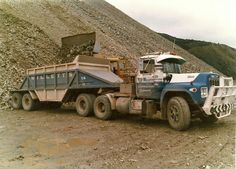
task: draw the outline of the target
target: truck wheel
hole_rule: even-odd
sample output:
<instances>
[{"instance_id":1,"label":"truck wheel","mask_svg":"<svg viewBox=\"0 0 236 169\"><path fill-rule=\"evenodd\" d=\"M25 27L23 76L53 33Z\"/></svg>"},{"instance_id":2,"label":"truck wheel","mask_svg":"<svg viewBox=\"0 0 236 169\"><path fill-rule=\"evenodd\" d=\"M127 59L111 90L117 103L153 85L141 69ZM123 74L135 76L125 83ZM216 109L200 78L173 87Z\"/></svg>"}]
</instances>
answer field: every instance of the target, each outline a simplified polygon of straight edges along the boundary
<instances>
[{"instance_id":1,"label":"truck wheel","mask_svg":"<svg viewBox=\"0 0 236 169\"><path fill-rule=\"evenodd\" d=\"M31 95L28 93L27 93L23 95L22 101L22 105L24 110L30 111L34 110L34 109L36 105L36 101L32 99Z\"/></svg>"},{"instance_id":2,"label":"truck wheel","mask_svg":"<svg viewBox=\"0 0 236 169\"><path fill-rule=\"evenodd\" d=\"M22 95L19 93L13 93L11 99L11 104L12 108L17 109L21 109L22 107Z\"/></svg>"},{"instance_id":3,"label":"truck wheel","mask_svg":"<svg viewBox=\"0 0 236 169\"><path fill-rule=\"evenodd\" d=\"M200 114L200 119L205 123L214 123L218 121L218 118L214 115L207 116L201 115Z\"/></svg>"},{"instance_id":4,"label":"truck wheel","mask_svg":"<svg viewBox=\"0 0 236 169\"><path fill-rule=\"evenodd\" d=\"M112 115L111 105L109 99L104 95L100 95L102 96L98 96L95 100L94 104L94 108L95 116L100 119L105 120L111 119Z\"/></svg>"},{"instance_id":5,"label":"truck wheel","mask_svg":"<svg viewBox=\"0 0 236 169\"><path fill-rule=\"evenodd\" d=\"M95 96L91 94L81 94L77 97L76 102L76 107L77 113L81 116L86 117L92 114L93 112L93 105L95 98Z\"/></svg>"},{"instance_id":6,"label":"truck wheel","mask_svg":"<svg viewBox=\"0 0 236 169\"><path fill-rule=\"evenodd\" d=\"M189 127L191 119L191 115L188 103L187 102L184 98L180 97L174 97L170 99L167 105L167 115L168 121L171 127L176 130L185 130Z\"/></svg>"}]
</instances>

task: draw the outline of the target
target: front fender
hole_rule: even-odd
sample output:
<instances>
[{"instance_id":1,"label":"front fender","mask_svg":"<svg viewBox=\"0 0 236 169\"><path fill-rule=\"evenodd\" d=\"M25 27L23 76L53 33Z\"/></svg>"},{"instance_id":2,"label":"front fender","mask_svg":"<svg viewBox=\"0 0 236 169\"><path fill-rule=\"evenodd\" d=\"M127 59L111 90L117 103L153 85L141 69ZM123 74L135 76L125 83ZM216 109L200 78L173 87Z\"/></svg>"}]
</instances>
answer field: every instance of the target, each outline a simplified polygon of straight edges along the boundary
<instances>
[{"instance_id":1,"label":"front fender","mask_svg":"<svg viewBox=\"0 0 236 169\"><path fill-rule=\"evenodd\" d=\"M202 98L201 97L201 91L200 93L201 84L195 84L194 86L190 83L171 83L167 85L166 85L162 92L160 100L161 105L163 104L163 100L164 100L167 93L171 92L173 96L174 94L175 96L175 92L177 97L178 93L184 93L190 97L193 103L194 104L199 105L203 105L203 104L205 100ZM188 90L192 88L196 88L197 90L197 92L190 92L190 90Z\"/></svg>"},{"instance_id":2,"label":"front fender","mask_svg":"<svg viewBox=\"0 0 236 169\"><path fill-rule=\"evenodd\" d=\"M175 96L183 97L188 103L189 104L194 104L194 102L191 95L189 91L185 89L167 89L163 90L163 91L161 95L160 105L161 113L161 118L163 119L167 119L167 108L168 100L172 97L177 97Z\"/></svg>"},{"instance_id":3,"label":"front fender","mask_svg":"<svg viewBox=\"0 0 236 169\"><path fill-rule=\"evenodd\" d=\"M163 105L164 100L168 94L169 93L171 93L171 96L178 96L184 93L185 94L189 96L190 97L191 97L192 102L196 104L197 104L195 100L193 98L191 92L185 89L164 89L161 95L160 102L161 105Z\"/></svg>"}]
</instances>

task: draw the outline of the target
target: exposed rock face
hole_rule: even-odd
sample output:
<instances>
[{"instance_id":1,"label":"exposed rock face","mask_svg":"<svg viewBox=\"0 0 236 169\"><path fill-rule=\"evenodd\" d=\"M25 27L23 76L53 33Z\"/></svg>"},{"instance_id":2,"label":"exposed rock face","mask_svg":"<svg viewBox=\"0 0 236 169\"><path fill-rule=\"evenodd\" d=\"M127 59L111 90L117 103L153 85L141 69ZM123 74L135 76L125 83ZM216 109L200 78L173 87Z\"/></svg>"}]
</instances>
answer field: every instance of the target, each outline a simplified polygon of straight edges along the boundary
<instances>
[{"instance_id":1,"label":"exposed rock face","mask_svg":"<svg viewBox=\"0 0 236 169\"><path fill-rule=\"evenodd\" d=\"M77 1L79 0L59 1L44 0L34 1L15 1L1 1L0 4L0 84L0 108L6 108L9 92L8 91L13 89L18 86L21 82L26 69L28 68L56 63L73 61L74 54L69 57L59 57L58 55L62 37L73 35L80 33L91 32L96 31L97 37L101 44L101 51L100 55L113 56L123 56L133 58L151 52L162 50L171 51L173 47L173 43L165 39L153 31L142 25L115 8L103 0L91 0ZM177 46L175 50L178 54L186 58L188 62L183 66L184 72L209 71L216 71L216 70Z\"/></svg>"},{"instance_id":2,"label":"exposed rock face","mask_svg":"<svg viewBox=\"0 0 236 169\"><path fill-rule=\"evenodd\" d=\"M7 102L9 98L8 90L12 90L20 85L23 80L23 76L27 68L41 66L50 63L61 61L55 57L57 55L58 47L46 34L37 27L31 24L17 18L0 10L0 30L1 34L0 43L0 87L0 109L4 109L8 106Z\"/></svg>"}]
</instances>

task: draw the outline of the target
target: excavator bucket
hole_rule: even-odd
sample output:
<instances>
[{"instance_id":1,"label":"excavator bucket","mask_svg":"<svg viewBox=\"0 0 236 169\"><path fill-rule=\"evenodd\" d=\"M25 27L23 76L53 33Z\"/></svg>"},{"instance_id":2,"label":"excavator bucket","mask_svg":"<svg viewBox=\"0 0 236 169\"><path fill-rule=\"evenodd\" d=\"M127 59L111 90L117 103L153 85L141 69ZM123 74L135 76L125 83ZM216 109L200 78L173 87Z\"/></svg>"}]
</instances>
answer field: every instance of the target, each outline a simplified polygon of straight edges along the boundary
<instances>
[{"instance_id":1,"label":"excavator bucket","mask_svg":"<svg viewBox=\"0 0 236 169\"><path fill-rule=\"evenodd\" d=\"M95 53L98 53L100 50L100 46L96 41L96 34L97 33L94 32L90 33L78 34L73 36L63 37L61 40L62 43L61 52L60 52L62 56L72 57L78 55L78 54L83 55L87 55L92 56L94 52Z\"/></svg>"}]
</instances>

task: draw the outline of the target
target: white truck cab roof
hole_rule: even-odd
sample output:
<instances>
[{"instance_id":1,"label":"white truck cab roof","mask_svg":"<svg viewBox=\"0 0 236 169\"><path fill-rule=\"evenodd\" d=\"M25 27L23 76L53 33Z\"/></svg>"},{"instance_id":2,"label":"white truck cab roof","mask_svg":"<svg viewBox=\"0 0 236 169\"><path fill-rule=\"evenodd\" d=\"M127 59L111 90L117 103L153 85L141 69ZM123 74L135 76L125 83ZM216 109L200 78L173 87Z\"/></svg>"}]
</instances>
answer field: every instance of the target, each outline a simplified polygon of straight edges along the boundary
<instances>
[{"instance_id":1,"label":"white truck cab roof","mask_svg":"<svg viewBox=\"0 0 236 169\"><path fill-rule=\"evenodd\" d=\"M186 60L180 56L176 55L174 55L168 52L169 53L162 53L152 54L146 55L141 57L141 60L152 59L154 59L156 63L159 63L163 61L168 62L174 62L180 64L182 64L186 62Z\"/></svg>"}]
</instances>

